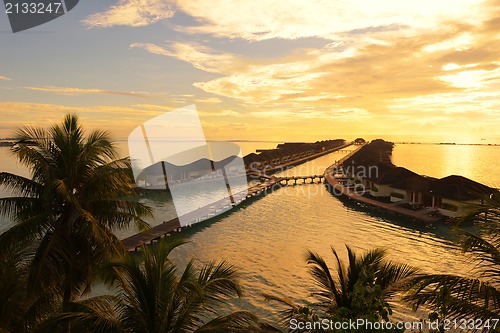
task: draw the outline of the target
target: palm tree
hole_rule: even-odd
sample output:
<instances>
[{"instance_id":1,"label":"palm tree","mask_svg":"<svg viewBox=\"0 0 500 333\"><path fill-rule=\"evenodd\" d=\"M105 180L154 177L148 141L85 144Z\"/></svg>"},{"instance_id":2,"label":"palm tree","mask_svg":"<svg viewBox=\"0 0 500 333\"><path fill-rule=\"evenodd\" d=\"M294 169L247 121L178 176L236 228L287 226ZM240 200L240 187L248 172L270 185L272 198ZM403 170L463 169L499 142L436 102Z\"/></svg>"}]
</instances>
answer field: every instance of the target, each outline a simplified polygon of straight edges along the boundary
<instances>
[{"instance_id":1,"label":"palm tree","mask_svg":"<svg viewBox=\"0 0 500 333\"><path fill-rule=\"evenodd\" d=\"M319 289L314 295L318 301L316 305L323 309L328 315L347 315L347 317L357 317L365 310L359 308L360 295L364 298L363 305L367 307L370 294L366 294L366 290L370 290L375 297L373 301L386 300L394 294L398 282L414 274L417 270L405 264L398 264L388 261L386 251L379 248L367 252L358 257L350 247L346 246L348 257L347 267L342 263L336 251L332 247L332 252L335 258L337 278L332 277L331 271L324 259L319 255L310 251L307 255L307 263L311 265L310 272ZM387 319L387 313L382 308L376 309L380 317Z\"/></svg>"},{"instance_id":2,"label":"palm tree","mask_svg":"<svg viewBox=\"0 0 500 333\"><path fill-rule=\"evenodd\" d=\"M130 185L133 181L129 159L116 159L116 148L105 131L93 131L86 137L77 116L68 114L62 123L46 129L35 127L24 127L15 134L16 142L11 150L21 164L29 168L32 176L28 178L5 172L0 172L0 184L14 192L12 197L0 198L0 214L16 221L15 226L0 235L0 251L12 253L12 249L19 246L34 246L30 261L27 279L31 292L43 291L53 288L60 290L62 310L67 310L69 303L89 290L100 265L113 256L122 254L125 250L119 239L112 232L112 228L124 228L133 223L141 229L148 226L142 218L151 214L151 210L135 199L133 189Z\"/></svg>"},{"instance_id":3,"label":"palm tree","mask_svg":"<svg viewBox=\"0 0 500 333\"><path fill-rule=\"evenodd\" d=\"M474 233L460 229L457 231L461 237L460 244L464 253L468 253L475 264L475 268L470 272L465 272L461 275L445 274L424 274L417 276L410 281L408 294L406 298L416 309L424 305L436 311L439 316L453 319L458 318L470 318L483 320L497 320L500 316L500 196L497 192L486 205L478 209L466 219L480 224L480 233ZM500 329L499 323L496 328Z\"/></svg>"},{"instance_id":4,"label":"palm tree","mask_svg":"<svg viewBox=\"0 0 500 333\"><path fill-rule=\"evenodd\" d=\"M11 253L0 251L0 333L21 333L34 332L39 324L58 311L58 294L56 288L44 290L35 293L28 291L29 256L31 252L30 248L18 246Z\"/></svg>"},{"instance_id":5,"label":"palm tree","mask_svg":"<svg viewBox=\"0 0 500 333\"><path fill-rule=\"evenodd\" d=\"M388 319L391 309L387 301L397 290L400 283L416 273L415 269L405 264L397 264L387 260L387 252L382 249L375 249L358 256L350 247L346 246L348 258L347 266L343 263L335 249L331 248L335 260L336 270L334 275L324 259L318 254L311 251L307 252L306 259L312 277L318 289L312 294L316 301L310 306L298 306L289 299L266 295L267 300L277 301L289 309L284 312L283 322L288 323L292 317L302 321L316 320L320 318L328 318L338 320L358 318L366 318L372 320Z\"/></svg>"},{"instance_id":6,"label":"palm tree","mask_svg":"<svg viewBox=\"0 0 500 333\"><path fill-rule=\"evenodd\" d=\"M173 333L196 332L256 332L260 330L256 317L247 311L237 311L231 312L223 306L230 298L242 296L242 290L238 280L238 276L233 267L224 262L207 264L197 270L191 260L182 272L178 273L178 268L168 257L173 249L182 243L168 243L164 240L153 248L142 246L138 254L127 254L111 263L108 268L109 280L116 290L116 294L96 297L72 304L71 311L60 315L47 322L44 331L49 332L62 320L72 319L74 331L101 333ZM226 313L217 316L221 311Z\"/></svg>"}]
</instances>

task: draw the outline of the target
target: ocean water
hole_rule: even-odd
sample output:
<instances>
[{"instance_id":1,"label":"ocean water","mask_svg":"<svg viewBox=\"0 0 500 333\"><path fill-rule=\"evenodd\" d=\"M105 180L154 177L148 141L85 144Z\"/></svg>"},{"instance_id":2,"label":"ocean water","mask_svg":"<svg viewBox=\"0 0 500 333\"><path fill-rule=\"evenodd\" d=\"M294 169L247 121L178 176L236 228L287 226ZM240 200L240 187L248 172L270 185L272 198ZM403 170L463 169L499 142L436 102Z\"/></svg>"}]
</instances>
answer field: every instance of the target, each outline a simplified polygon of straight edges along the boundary
<instances>
[{"instance_id":1,"label":"ocean water","mask_svg":"<svg viewBox=\"0 0 500 333\"><path fill-rule=\"evenodd\" d=\"M327 192L325 186L320 184L310 184L284 187L237 208L232 212L187 229L180 234L190 242L173 251L174 259L182 265L193 257L199 263L224 260L235 265L240 272L246 295L239 305L265 316L275 313L275 305L264 301L264 293L289 297L295 300L310 300L308 295L314 288L310 278L304 258L306 250L313 250L322 255L333 268L334 262L330 247L336 248L341 258L346 258L346 244L360 252L378 247L385 248L391 260L411 264L427 272L440 273L467 273L472 267L467 257L454 246L455 236L448 225L429 225L401 220L391 216L378 215L354 204L345 203ZM440 177L452 174L459 174L490 185L500 184L500 166L494 163L495 157L500 156L500 147L488 146L431 145L417 145L397 144L393 152L393 160L396 164L430 176ZM175 217L176 212L168 193L157 192L140 198L155 208L155 218L149 222L154 225ZM308 175L322 173L326 167L345 156L345 152L335 152L283 172L284 175ZM0 170L28 174L9 156L7 148L0 148ZM395 303L396 318L412 318L413 314L403 304ZM277 143L259 143L246 143L245 154L257 148L273 148ZM122 237L133 234L134 230L116 231ZM7 228L11 222L3 220L0 224L0 230ZM8 195L8 191L3 190L0 195Z\"/></svg>"},{"instance_id":2,"label":"ocean water","mask_svg":"<svg viewBox=\"0 0 500 333\"><path fill-rule=\"evenodd\" d=\"M310 300L309 295L314 289L304 258L307 250L315 251L322 255L333 268L335 261L330 247L335 248L343 259L347 258L346 245L361 253L377 247L385 248L390 259L402 263L408 263L430 273L463 273L471 270L471 264L454 245L455 236L448 225L427 225L376 214L354 204L346 203L333 196L320 184L308 184L281 188L255 201L192 231L188 228L185 234L190 242L173 252L177 261L184 262L191 258L204 262L223 259L239 267L247 294L244 306L265 315L276 312L276 304L264 302L263 293L289 297L294 300ZM341 153L333 153L280 173L284 175L305 175L316 174L345 155ZM399 302L395 304L395 318L408 320L415 316L410 310Z\"/></svg>"},{"instance_id":3,"label":"ocean water","mask_svg":"<svg viewBox=\"0 0 500 333\"><path fill-rule=\"evenodd\" d=\"M476 145L446 145L424 144L396 144L393 151L393 163L397 165L405 167L417 173L433 177L440 178L450 175L461 175L476 181L495 188L500 188L500 171L498 163L500 156L500 146Z\"/></svg>"}]
</instances>

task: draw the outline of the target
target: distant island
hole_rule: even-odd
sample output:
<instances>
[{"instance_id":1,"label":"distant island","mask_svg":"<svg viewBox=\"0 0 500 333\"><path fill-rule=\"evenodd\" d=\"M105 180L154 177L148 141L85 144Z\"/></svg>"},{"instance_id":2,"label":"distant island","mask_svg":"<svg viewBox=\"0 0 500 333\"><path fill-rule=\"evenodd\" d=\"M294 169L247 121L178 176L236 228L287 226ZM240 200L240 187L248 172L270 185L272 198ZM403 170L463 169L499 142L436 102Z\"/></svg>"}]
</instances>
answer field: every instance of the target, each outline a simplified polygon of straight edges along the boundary
<instances>
[{"instance_id":1,"label":"distant island","mask_svg":"<svg viewBox=\"0 0 500 333\"><path fill-rule=\"evenodd\" d=\"M393 142L396 144L412 144L421 145L419 144L426 145L453 145L472 146L500 146L500 144L494 143L465 143L445 142L409 142L403 141L405 142Z\"/></svg>"}]
</instances>

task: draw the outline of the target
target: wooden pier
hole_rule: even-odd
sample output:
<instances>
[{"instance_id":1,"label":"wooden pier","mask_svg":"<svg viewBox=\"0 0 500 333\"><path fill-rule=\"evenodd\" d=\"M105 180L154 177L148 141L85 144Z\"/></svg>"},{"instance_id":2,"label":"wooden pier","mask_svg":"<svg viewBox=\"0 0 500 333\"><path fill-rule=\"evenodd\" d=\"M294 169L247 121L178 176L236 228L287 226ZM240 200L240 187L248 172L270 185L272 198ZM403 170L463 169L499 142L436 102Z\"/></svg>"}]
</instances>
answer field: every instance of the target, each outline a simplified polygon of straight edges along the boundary
<instances>
[{"instance_id":1,"label":"wooden pier","mask_svg":"<svg viewBox=\"0 0 500 333\"><path fill-rule=\"evenodd\" d=\"M127 251L136 251L143 244L152 244L162 239L163 237L168 236L172 233L180 230L181 228L180 223L178 218L175 218L169 221L166 221L152 228L124 239L123 238L122 242Z\"/></svg>"},{"instance_id":2,"label":"wooden pier","mask_svg":"<svg viewBox=\"0 0 500 333\"><path fill-rule=\"evenodd\" d=\"M432 223L440 221L439 217L433 215L438 209L425 209L416 211L399 206L402 203L387 203L366 197L356 192L356 188L351 188L340 183L339 180L335 176L335 169L341 167L341 163L340 161L325 170L325 181L330 187L331 192L338 196L343 196L356 202L361 203L373 208L379 209L401 216L427 223Z\"/></svg>"},{"instance_id":3,"label":"wooden pier","mask_svg":"<svg viewBox=\"0 0 500 333\"><path fill-rule=\"evenodd\" d=\"M247 177L254 179L260 179L261 183L255 185L250 187L246 190L231 194L230 205L227 198L220 200L209 205L198 209L181 217L182 221L192 221L192 224L210 219L225 212L229 211L242 202L271 192L283 186L310 184L319 184L324 182L324 175L278 177L267 174L284 170L334 152L349 153L345 148L352 145L352 143L349 143L295 160L280 164L266 167L261 170L247 171ZM179 218L175 218L169 221L166 221L145 231L136 234L122 240L122 242L128 251L135 251L143 244L151 244L156 242L172 233L181 231L181 226Z\"/></svg>"},{"instance_id":4,"label":"wooden pier","mask_svg":"<svg viewBox=\"0 0 500 333\"><path fill-rule=\"evenodd\" d=\"M229 211L244 201L267 194L284 186L290 186L310 184L322 184L325 176L323 175L279 177L262 174L259 176L263 181L260 183L252 186L245 190L232 194L232 204L228 204L228 198L220 200L182 216L183 221L190 220L193 224L210 219L225 212ZM143 244L152 244L175 232L180 232L182 228L180 222L179 218L175 218L164 222L145 231L136 234L122 240L123 244L128 251L135 251Z\"/></svg>"},{"instance_id":5,"label":"wooden pier","mask_svg":"<svg viewBox=\"0 0 500 333\"><path fill-rule=\"evenodd\" d=\"M343 149L354 144L348 143L343 145L311 155L287 162L276 165L269 165L259 170L255 170L247 172L248 176L265 174L278 172L309 161L323 156L331 153L336 152L350 155L351 150Z\"/></svg>"}]
</instances>

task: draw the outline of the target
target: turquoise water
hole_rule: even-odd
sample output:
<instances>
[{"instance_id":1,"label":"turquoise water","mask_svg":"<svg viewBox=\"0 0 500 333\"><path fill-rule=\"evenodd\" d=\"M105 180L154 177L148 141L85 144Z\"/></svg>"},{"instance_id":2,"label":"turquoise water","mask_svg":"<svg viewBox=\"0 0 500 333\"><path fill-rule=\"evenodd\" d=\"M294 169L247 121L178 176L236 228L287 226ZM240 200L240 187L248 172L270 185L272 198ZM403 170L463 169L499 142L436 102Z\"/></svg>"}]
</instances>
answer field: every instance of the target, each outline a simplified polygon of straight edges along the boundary
<instances>
[{"instance_id":1,"label":"turquoise water","mask_svg":"<svg viewBox=\"0 0 500 333\"><path fill-rule=\"evenodd\" d=\"M331 245L345 258L345 243L360 252L377 247L386 248L391 260L412 264L427 272L442 273L462 273L472 269L464 255L453 246L454 237L449 227L444 225L428 226L396 219L390 216L379 216L354 205L344 203L326 191L323 184L284 187L256 200L250 204L241 206L231 213L223 215L206 223L186 229L182 234L189 239L189 243L175 250L174 257L181 264L194 257L199 262L226 260L239 268L247 296L241 305L265 315L274 312L274 305L263 301L262 293L269 293L298 300L306 299L313 287L304 260L304 252L309 249L316 251L325 257L333 268L333 257L330 250ZM439 177L451 174L459 174L490 184L500 184L500 167L492 162L492 158L499 155L500 147L461 146L397 145L393 153L393 160L397 164L428 175ZM155 207L156 215L152 225L175 217L175 209L168 194L156 193L140 199ZM322 157L298 167L282 172L287 175L306 175L322 173L325 168L345 155L337 152ZM0 148L0 171L24 172L8 155L6 148ZM413 315L401 305L395 305L398 318L407 318ZM254 143L253 147L271 148L277 144ZM132 234L133 230L117 232L122 237ZM3 222L4 229L9 225Z\"/></svg>"}]
</instances>

